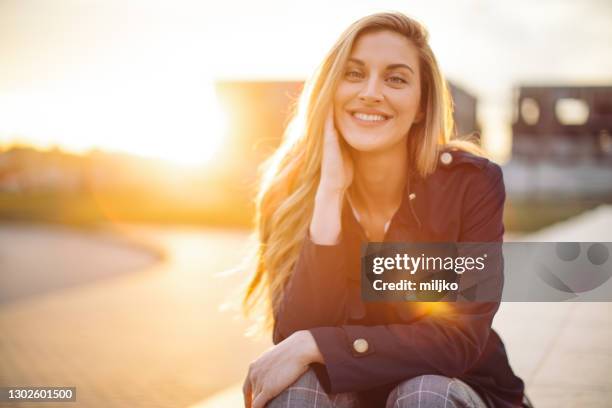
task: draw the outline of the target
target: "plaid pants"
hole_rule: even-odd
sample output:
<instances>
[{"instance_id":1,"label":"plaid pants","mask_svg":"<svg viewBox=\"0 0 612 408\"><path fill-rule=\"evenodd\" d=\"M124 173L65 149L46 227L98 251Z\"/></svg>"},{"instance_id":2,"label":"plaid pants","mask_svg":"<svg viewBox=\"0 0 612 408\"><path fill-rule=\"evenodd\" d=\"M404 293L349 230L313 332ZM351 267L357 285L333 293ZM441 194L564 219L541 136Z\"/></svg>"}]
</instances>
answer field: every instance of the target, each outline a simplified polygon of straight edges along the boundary
<instances>
[{"instance_id":1,"label":"plaid pants","mask_svg":"<svg viewBox=\"0 0 612 408\"><path fill-rule=\"evenodd\" d=\"M431 408L437 407L454 408L468 407L481 408L489 407L476 392L468 385L458 379L435 375L423 375L405 381L401 383L390 392L385 408L401 408L408 407ZM326 393L321 386L313 370L309 369L295 382L266 405L267 408L283 408L287 407L298 408L382 408L364 406L357 393L352 392L333 394Z\"/></svg>"}]
</instances>

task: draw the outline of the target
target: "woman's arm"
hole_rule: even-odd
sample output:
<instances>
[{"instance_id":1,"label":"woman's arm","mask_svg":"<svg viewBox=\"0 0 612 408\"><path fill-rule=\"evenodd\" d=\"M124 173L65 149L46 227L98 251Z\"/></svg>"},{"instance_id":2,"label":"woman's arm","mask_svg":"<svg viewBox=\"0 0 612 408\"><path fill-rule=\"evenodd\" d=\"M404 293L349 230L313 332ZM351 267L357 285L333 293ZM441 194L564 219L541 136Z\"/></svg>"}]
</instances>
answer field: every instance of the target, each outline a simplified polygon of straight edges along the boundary
<instances>
[{"instance_id":1,"label":"woman's arm","mask_svg":"<svg viewBox=\"0 0 612 408\"><path fill-rule=\"evenodd\" d=\"M345 305L348 298L348 281L346 257L344 253L345 243L342 241L335 245L319 245L313 242L310 237L306 237L303 244L291 277L284 291L282 300L274 320L273 343L277 344L295 332L321 326L335 326L341 324L344 320L346 309Z\"/></svg>"},{"instance_id":2,"label":"woman's arm","mask_svg":"<svg viewBox=\"0 0 612 408\"><path fill-rule=\"evenodd\" d=\"M323 154L321 168L321 176L315 198L313 214L309 228L309 234L305 239L290 279L284 293L280 309L275 318L273 340L275 344L297 331L322 326L331 326L339 324L344 320L345 305L348 294L347 287L346 249L341 235L342 208L345 192L352 180L353 174L352 164L349 157L345 156L340 148L339 137L334 125L332 110L330 109L325 125Z\"/></svg>"},{"instance_id":3,"label":"woman's arm","mask_svg":"<svg viewBox=\"0 0 612 408\"><path fill-rule=\"evenodd\" d=\"M309 231L311 239L319 245L333 245L338 242L341 232L341 218L343 201L345 192L352 182L353 174L353 167L350 157L344 153L340 146L339 136L333 121L333 109L330 108L325 124L324 135L324 142L321 167L321 175L315 199L315 205Z\"/></svg>"}]
</instances>

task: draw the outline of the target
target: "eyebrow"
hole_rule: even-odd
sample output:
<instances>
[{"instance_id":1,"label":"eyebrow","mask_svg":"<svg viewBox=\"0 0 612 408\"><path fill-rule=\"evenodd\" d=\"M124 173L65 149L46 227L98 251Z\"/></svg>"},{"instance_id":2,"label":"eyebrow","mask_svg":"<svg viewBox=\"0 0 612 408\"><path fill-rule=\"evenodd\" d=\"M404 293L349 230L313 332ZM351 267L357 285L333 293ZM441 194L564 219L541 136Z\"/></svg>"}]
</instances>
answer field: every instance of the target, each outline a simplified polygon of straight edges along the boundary
<instances>
[{"instance_id":1,"label":"eyebrow","mask_svg":"<svg viewBox=\"0 0 612 408\"><path fill-rule=\"evenodd\" d=\"M391 64L386 67L387 70L389 70L397 68L405 68L409 70L414 74L414 71L409 65L401 63L397 63L395 64ZM364 66L366 66L364 62L358 59L354 58L349 58L348 62L353 62L359 65Z\"/></svg>"}]
</instances>

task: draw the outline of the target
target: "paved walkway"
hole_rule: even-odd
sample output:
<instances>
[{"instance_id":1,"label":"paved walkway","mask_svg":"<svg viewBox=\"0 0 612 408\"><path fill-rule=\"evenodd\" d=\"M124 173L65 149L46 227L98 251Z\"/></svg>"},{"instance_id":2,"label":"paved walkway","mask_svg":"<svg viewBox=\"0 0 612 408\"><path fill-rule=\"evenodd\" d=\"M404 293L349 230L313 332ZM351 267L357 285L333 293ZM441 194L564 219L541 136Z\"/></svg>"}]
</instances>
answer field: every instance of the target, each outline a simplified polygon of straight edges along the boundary
<instances>
[{"instance_id":1,"label":"paved walkway","mask_svg":"<svg viewBox=\"0 0 612 408\"><path fill-rule=\"evenodd\" d=\"M583 303L503 303L494 321L494 325L504 340L513 368L526 381L528 394L537 407L610 407L612 403L612 303ZM612 242L612 206L603 206L596 209L533 234L514 238L521 241L560 242L565 241L590 242Z\"/></svg>"},{"instance_id":2,"label":"paved walkway","mask_svg":"<svg viewBox=\"0 0 612 408\"><path fill-rule=\"evenodd\" d=\"M252 340L245 337L246 321L218 308L228 295L244 278L239 274L215 278L215 273L232 267L247 251L246 233L218 230L131 227L123 232L163 248L167 256L164 260L139 272L124 273L113 277L23 298L0 305L0 385L77 386L77 403L53 404L54 407L96 406L111 407L237 407L242 405L240 386L247 364L270 345L269 339ZM538 407L605 407L612 401L612 311L611 303L516 304L504 303L494 323L505 341L513 368L527 381L529 393ZM543 240L612 241L612 208L602 208L529 238ZM107 249L92 247L77 254L82 261L82 273L99 260L99 252ZM11 239L27 239L22 242L31 245L33 237L44 240L45 235L32 230L32 235L11 235ZM72 232L79 240L97 239L92 233ZM0 225L0 249L7 240ZM30 403L12 406L37 407L42 405Z\"/></svg>"},{"instance_id":3,"label":"paved walkway","mask_svg":"<svg viewBox=\"0 0 612 408\"><path fill-rule=\"evenodd\" d=\"M77 233L73 228L56 225L43 226L39 224L17 223L0 224L0 305L29 297L57 291L64 288L73 287L134 272L143 270L160 261L164 256L162 248L155 247L152 242L134 241L129 235L106 229L90 230L91 234Z\"/></svg>"},{"instance_id":4,"label":"paved walkway","mask_svg":"<svg viewBox=\"0 0 612 408\"><path fill-rule=\"evenodd\" d=\"M77 403L47 404L54 407L184 407L204 398L231 384L241 377L246 364L267 346L268 340L250 341L243 336L247 324L241 319L232 320L232 313L219 311L219 306L242 279L240 275L218 278L214 274L232 267L245 254L247 233L222 230L133 228L128 231L135 240L142 238L165 249L167 259L139 272L125 273L87 284L58 289L42 295L26 297L0 305L0 386L77 386ZM43 246L49 243L48 227L41 227L40 231L28 227L29 234L1 234L6 229L0 225L0 247L4 248L8 239L31 249L34 241ZM83 244L73 256L82 267L72 269L76 273L86 273L100 258L100 254L112 254L106 245L91 243L86 250ZM62 230L58 234L71 234L66 242L77 240L99 241L97 234ZM0 403L1 406L41 407L40 403L13 405ZM120 259L112 263L119 266Z\"/></svg>"}]
</instances>

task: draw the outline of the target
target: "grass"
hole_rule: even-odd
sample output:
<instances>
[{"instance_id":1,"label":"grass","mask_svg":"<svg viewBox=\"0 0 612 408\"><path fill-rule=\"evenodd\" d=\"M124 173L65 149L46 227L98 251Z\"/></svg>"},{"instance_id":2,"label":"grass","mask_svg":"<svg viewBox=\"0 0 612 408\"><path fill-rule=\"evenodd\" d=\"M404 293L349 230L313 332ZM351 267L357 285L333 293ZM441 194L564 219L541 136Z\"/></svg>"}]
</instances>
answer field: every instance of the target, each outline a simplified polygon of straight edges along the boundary
<instances>
[{"instance_id":1,"label":"grass","mask_svg":"<svg viewBox=\"0 0 612 408\"><path fill-rule=\"evenodd\" d=\"M507 231L518 232L532 232L561 221L563 221L606 203L612 203L612 197L588 198L548 197L533 199L515 199L509 198L506 203L504 214L504 224Z\"/></svg>"},{"instance_id":2,"label":"grass","mask_svg":"<svg viewBox=\"0 0 612 408\"><path fill-rule=\"evenodd\" d=\"M23 194L0 193L0 218L4 221L32 221L56 223L85 227L95 227L101 223L114 222L139 222L161 224L195 224L230 227L251 227L253 217L253 204L246 197L242 200L238 197L218 197L213 200L191 200L174 197L126 193L103 194L71 193L71 194L47 192Z\"/></svg>"},{"instance_id":3,"label":"grass","mask_svg":"<svg viewBox=\"0 0 612 408\"><path fill-rule=\"evenodd\" d=\"M132 193L128 191L120 193L64 193L44 192L24 194L8 193L0 193L0 218L4 221L33 221L65 224L87 228L93 228L102 223L113 222L137 222L161 224L182 224L245 228L251 228L254 212L253 200L244 193L234 192L197 198L149 193ZM604 197L587 199L573 198L546 197L534 199L516 199L508 198L504 214L504 222L507 231L518 232L532 232L557 222L565 220L604 203L612 203L612 197Z\"/></svg>"}]
</instances>

